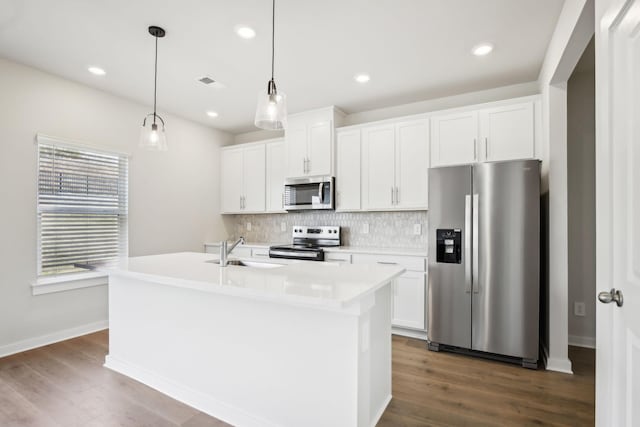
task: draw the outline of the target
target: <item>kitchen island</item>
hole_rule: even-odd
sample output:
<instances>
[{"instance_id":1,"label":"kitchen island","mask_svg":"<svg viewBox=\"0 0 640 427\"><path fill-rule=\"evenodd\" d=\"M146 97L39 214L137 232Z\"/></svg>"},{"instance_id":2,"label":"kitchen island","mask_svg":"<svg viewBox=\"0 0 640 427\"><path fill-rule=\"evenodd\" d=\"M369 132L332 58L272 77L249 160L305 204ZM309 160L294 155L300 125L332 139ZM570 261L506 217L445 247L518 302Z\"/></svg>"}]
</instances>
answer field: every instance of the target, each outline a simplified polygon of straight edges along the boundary
<instances>
[{"instance_id":1,"label":"kitchen island","mask_svg":"<svg viewBox=\"0 0 640 427\"><path fill-rule=\"evenodd\" d=\"M219 267L213 254L179 253L126 259L109 270L109 306L110 340L105 366L133 378L193 407L236 426L374 426L391 399L391 282L405 270L399 266L334 264L315 262L290 262L280 266L256 263L253 267L234 265Z\"/></svg>"}]
</instances>

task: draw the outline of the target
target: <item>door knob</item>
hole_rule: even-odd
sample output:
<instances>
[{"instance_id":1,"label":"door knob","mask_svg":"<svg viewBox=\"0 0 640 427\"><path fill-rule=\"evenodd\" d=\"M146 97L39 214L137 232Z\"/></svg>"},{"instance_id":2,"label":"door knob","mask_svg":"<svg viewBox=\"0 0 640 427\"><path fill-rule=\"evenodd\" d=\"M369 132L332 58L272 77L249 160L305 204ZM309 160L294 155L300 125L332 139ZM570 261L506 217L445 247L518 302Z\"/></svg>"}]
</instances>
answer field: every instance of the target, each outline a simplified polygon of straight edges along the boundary
<instances>
[{"instance_id":1,"label":"door knob","mask_svg":"<svg viewBox=\"0 0 640 427\"><path fill-rule=\"evenodd\" d=\"M603 303L607 304L612 302L616 303L619 308L623 305L623 295L621 291L613 288L608 292L605 291L598 294L598 300Z\"/></svg>"}]
</instances>

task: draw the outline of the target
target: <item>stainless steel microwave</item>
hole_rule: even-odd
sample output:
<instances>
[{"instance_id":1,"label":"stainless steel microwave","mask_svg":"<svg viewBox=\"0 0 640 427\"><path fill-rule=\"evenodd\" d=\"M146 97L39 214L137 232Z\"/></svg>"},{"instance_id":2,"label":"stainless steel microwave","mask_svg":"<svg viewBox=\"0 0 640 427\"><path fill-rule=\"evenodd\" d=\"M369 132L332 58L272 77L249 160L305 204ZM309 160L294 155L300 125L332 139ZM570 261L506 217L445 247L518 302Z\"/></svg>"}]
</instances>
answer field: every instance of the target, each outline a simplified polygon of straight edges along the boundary
<instances>
[{"instance_id":1,"label":"stainless steel microwave","mask_svg":"<svg viewBox=\"0 0 640 427\"><path fill-rule=\"evenodd\" d=\"M293 178L285 180L284 203L285 210L297 210L334 209L334 178L330 176L314 176L316 177Z\"/></svg>"}]
</instances>

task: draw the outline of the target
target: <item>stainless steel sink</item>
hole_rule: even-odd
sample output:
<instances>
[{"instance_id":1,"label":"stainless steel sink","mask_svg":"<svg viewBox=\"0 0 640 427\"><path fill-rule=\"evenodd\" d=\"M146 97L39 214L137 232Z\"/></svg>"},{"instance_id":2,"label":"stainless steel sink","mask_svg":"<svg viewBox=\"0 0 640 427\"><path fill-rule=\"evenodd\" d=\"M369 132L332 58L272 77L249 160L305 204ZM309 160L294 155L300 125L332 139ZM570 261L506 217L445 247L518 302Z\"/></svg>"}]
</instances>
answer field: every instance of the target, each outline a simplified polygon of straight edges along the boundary
<instances>
[{"instance_id":1,"label":"stainless steel sink","mask_svg":"<svg viewBox=\"0 0 640 427\"><path fill-rule=\"evenodd\" d=\"M275 268L282 267L284 264L272 263L268 262L256 261L240 260L234 259L232 260L228 260L228 265L233 266L239 266L257 268ZM212 260L205 261L209 263L219 264L221 260L216 259Z\"/></svg>"}]
</instances>

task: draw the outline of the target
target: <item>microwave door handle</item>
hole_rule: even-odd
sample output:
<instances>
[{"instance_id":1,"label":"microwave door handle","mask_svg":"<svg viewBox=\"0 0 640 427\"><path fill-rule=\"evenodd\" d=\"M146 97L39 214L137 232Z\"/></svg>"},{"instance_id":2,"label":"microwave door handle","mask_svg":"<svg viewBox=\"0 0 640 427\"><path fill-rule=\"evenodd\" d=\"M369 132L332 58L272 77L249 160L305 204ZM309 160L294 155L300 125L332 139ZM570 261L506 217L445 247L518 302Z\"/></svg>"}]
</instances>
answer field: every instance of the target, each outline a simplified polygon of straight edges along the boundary
<instances>
[{"instance_id":1,"label":"microwave door handle","mask_svg":"<svg viewBox=\"0 0 640 427\"><path fill-rule=\"evenodd\" d=\"M324 188L324 182L320 182L322 183L319 183L319 199L320 203L322 203L324 202L323 198Z\"/></svg>"}]
</instances>

